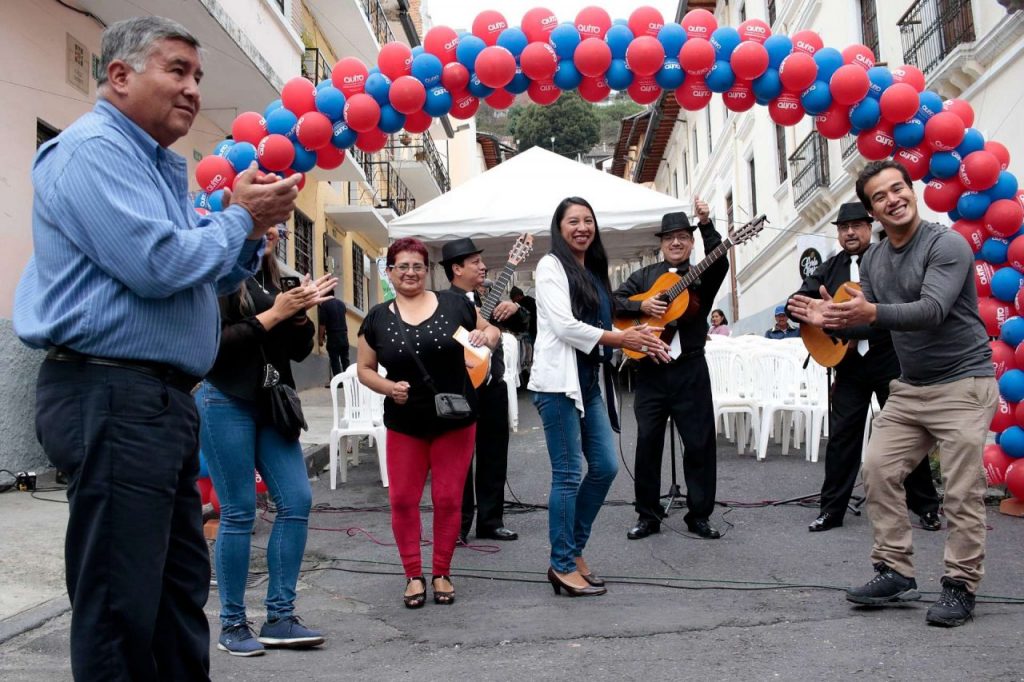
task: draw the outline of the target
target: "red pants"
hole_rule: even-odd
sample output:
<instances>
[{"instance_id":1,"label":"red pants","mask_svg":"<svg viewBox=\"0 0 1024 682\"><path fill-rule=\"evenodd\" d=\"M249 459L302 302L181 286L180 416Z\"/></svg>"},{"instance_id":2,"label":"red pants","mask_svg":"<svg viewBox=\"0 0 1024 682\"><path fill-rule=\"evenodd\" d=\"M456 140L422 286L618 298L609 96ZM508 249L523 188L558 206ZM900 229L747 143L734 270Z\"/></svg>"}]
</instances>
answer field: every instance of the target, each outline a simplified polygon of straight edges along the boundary
<instances>
[{"instance_id":1,"label":"red pants","mask_svg":"<svg viewBox=\"0 0 1024 682\"><path fill-rule=\"evenodd\" d=\"M433 438L419 438L389 430L387 440L387 469L390 482L389 495L392 513L392 527L406 576L411 577L422 575L420 505L428 471L432 471L431 482L431 495L434 512L433 541L433 575L449 575L451 562L461 524L461 509L463 489L473 452L476 424L444 433Z\"/></svg>"}]
</instances>

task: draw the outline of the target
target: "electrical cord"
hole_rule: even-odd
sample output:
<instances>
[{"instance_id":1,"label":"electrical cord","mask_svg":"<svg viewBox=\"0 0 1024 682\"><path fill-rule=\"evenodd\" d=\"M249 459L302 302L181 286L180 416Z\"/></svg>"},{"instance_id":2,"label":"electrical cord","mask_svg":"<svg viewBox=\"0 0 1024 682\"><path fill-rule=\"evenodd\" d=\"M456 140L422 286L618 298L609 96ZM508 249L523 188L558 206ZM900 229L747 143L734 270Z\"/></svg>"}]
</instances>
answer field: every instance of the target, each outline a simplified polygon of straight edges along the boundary
<instances>
[{"instance_id":1,"label":"electrical cord","mask_svg":"<svg viewBox=\"0 0 1024 682\"><path fill-rule=\"evenodd\" d=\"M9 475L12 480L11 483L0 484L0 493L4 493L9 491L15 487L17 479L16 475L12 472L6 469L0 469L0 473Z\"/></svg>"}]
</instances>

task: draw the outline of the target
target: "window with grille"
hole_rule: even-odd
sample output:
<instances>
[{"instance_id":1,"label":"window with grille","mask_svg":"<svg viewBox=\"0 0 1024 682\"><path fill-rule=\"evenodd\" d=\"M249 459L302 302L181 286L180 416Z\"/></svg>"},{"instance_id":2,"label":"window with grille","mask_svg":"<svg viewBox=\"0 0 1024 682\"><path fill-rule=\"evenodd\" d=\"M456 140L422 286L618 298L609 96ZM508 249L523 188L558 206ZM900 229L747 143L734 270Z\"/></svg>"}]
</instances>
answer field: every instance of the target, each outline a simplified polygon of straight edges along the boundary
<instances>
[{"instance_id":1,"label":"window with grille","mask_svg":"<svg viewBox=\"0 0 1024 682\"><path fill-rule=\"evenodd\" d=\"M879 57L879 40L877 20L877 10L875 0L859 0L860 10L862 43L872 50L877 60Z\"/></svg>"},{"instance_id":2,"label":"window with grille","mask_svg":"<svg viewBox=\"0 0 1024 682\"><path fill-rule=\"evenodd\" d=\"M746 21L747 17L746 4L744 1L739 8L739 19L741 23Z\"/></svg>"},{"instance_id":3,"label":"window with grille","mask_svg":"<svg viewBox=\"0 0 1024 682\"><path fill-rule=\"evenodd\" d=\"M779 181L780 184L786 181L788 177L788 167L785 136L784 128L776 124L775 128L777 152L778 171Z\"/></svg>"},{"instance_id":4,"label":"window with grille","mask_svg":"<svg viewBox=\"0 0 1024 682\"><path fill-rule=\"evenodd\" d=\"M694 160L695 164L699 164L699 158L698 135L695 123L692 128L692 147L694 151Z\"/></svg>"},{"instance_id":5,"label":"window with grille","mask_svg":"<svg viewBox=\"0 0 1024 682\"><path fill-rule=\"evenodd\" d=\"M295 210L294 217L295 260L294 265L295 269L300 275L313 274L313 223L311 219L299 210Z\"/></svg>"},{"instance_id":6,"label":"window with grille","mask_svg":"<svg viewBox=\"0 0 1024 682\"><path fill-rule=\"evenodd\" d=\"M751 219L758 214L756 183L756 176L755 161L753 157L751 157L748 162L749 180L749 186L751 201L751 208L750 215Z\"/></svg>"},{"instance_id":7,"label":"window with grille","mask_svg":"<svg viewBox=\"0 0 1024 682\"><path fill-rule=\"evenodd\" d=\"M61 131L50 125L39 119L37 119L37 149L50 140L56 137Z\"/></svg>"},{"instance_id":8,"label":"window with grille","mask_svg":"<svg viewBox=\"0 0 1024 682\"><path fill-rule=\"evenodd\" d=\"M776 18L776 0L767 0L767 8L768 22L769 26L774 25Z\"/></svg>"},{"instance_id":9,"label":"window with grille","mask_svg":"<svg viewBox=\"0 0 1024 682\"><path fill-rule=\"evenodd\" d=\"M275 0L275 4L277 5L283 15L285 12L285 4L286 0Z\"/></svg>"},{"instance_id":10,"label":"window with grille","mask_svg":"<svg viewBox=\"0 0 1024 682\"><path fill-rule=\"evenodd\" d=\"M367 310L366 299L366 293L364 265L364 250L358 245L353 242L352 249L352 265L353 305L363 311Z\"/></svg>"}]
</instances>

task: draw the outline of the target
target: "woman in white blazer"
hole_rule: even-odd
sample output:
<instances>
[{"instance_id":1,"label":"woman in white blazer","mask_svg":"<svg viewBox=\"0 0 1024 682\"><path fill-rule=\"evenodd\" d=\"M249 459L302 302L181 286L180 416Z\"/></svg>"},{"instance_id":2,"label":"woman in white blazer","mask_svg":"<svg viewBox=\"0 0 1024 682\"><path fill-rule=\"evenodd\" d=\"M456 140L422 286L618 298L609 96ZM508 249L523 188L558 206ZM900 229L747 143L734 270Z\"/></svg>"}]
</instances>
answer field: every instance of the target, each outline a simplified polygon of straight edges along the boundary
<instances>
[{"instance_id":1,"label":"woman in white blazer","mask_svg":"<svg viewBox=\"0 0 1024 682\"><path fill-rule=\"evenodd\" d=\"M538 264L536 275L538 331L528 389L535 391L534 400L542 421L552 469L552 485L549 500L549 529L551 556L548 577L557 595L563 588L569 596L587 596L605 594L604 582L589 569L582 555L595 518L618 471L611 420L618 421L609 382L601 381L601 368L607 364L612 348L628 348L667 361L667 347L655 334L661 330L643 325L622 332L612 329L612 302L607 260L592 207L581 197L568 197L558 205L551 223L552 250Z\"/></svg>"}]
</instances>

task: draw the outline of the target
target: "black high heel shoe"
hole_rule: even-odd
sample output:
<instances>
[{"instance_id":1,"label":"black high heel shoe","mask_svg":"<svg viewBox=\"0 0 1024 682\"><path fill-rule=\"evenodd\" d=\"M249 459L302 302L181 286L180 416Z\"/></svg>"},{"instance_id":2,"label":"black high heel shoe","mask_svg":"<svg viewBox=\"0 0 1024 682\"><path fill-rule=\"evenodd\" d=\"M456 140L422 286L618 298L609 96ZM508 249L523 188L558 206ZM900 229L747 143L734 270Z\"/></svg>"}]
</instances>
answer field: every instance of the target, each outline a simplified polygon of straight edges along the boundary
<instances>
[{"instance_id":1,"label":"black high heel shoe","mask_svg":"<svg viewBox=\"0 0 1024 682\"><path fill-rule=\"evenodd\" d=\"M435 604L444 605L449 605L454 603L455 599L455 593L454 588L449 591L441 591L434 587L433 597ZM450 576L444 575L437 575L432 578L432 586L434 581L441 580L445 580L453 585Z\"/></svg>"},{"instance_id":2,"label":"black high heel shoe","mask_svg":"<svg viewBox=\"0 0 1024 682\"><path fill-rule=\"evenodd\" d=\"M565 583L555 572L550 566L547 572L547 577L553 588L556 595L561 593L563 588L569 597L596 596L606 594L607 590L605 587L591 585L584 588L578 588Z\"/></svg>"},{"instance_id":3,"label":"black high heel shoe","mask_svg":"<svg viewBox=\"0 0 1024 682\"><path fill-rule=\"evenodd\" d=\"M416 577L407 578L407 588L410 583L414 581L420 582L423 586L423 591L410 595L404 595L403 597L404 605L410 609L416 609L424 606L426 598L426 582L424 576L414 576Z\"/></svg>"},{"instance_id":4,"label":"black high heel shoe","mask_svg":"<svg viewBox=\"0 0 1024 682\"><path fill-rule=\"evenodd\" d=\"M604 587L606 584L605 580L601 578L591 571L590 573L581 573L581 577L590 585L596 587Z\"/></svg>"}]
</instances>

